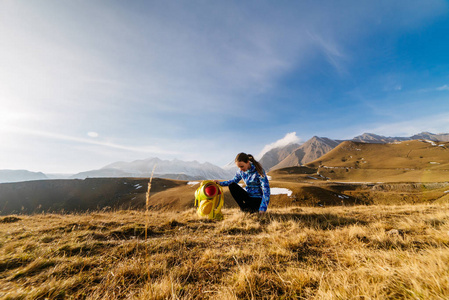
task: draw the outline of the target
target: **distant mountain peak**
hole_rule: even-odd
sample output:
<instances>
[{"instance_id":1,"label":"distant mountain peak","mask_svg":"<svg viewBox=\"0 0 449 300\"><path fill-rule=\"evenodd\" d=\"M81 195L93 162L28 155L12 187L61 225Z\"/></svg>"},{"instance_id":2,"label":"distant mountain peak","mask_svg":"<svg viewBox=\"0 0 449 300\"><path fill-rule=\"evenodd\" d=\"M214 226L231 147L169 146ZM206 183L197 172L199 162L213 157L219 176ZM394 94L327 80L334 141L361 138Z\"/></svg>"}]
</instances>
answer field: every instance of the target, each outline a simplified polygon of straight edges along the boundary
<instances>
[{"instance_id":1,"label":"distant mountain peak","mask_svg":"<svg viewBox=\"0 0 449 300\"><path fill-rule=\"evenodd\" d=\"M411 137L388 137L372 133L364 133L355 137L350 141L335 140L325 137L314 136L310 139L301 145L297 145L297 148L287 150L292 152L287 155L285 149L283 149L283 159L279 159L278 153L279 149L274 149L266 153L260 160L264 162L263 166L268 169L276 169L303 165L316 159L327 153L336 147L342 142L342 145L350 144L354 142L363 143L380 143L378 144L399 142L418 139L445 142L449 142L449 134L435 134L428 132L422 132Z\"/></svg>"},{"instance_id":2,"label":"distant mountain peak","mask_svg":"<svg viewBox=\"0 0 449 300\"><path fill-rule=\"evenodd\" d=\"M328 152L338 145L340 141L336 141L328 138L323 137L313 136L313 137L301 145L296 145L299 146L295 149L276 164L270 167L270 169L278 169L288 167L296 166L300 166L308 162L312 161Z\"/></svg>"},{"instance_id":3,"label":"distant mountain peak","mask_svg":"<svg viewBox=\"0 0 449 300\"><path fill-rule=\"evenodd\" d=\"M409 140L411 138L403 137L388 137L372 133L364 133L361 135L357 136L352 139L352 141L370 143L389 143L393 142Z\"/></svg>"},{"instance_id":4,"label":"distant mountain peak","mask_svg":"<svg viewBox=\"0 0 449 300\"><path fill-rule=\"evenodd\" d=\"M33 172L25 170L0 170L0 183L13 182L29 181L34 180L39 180L48 179L48 178L44 173L40 172Z\"/></svg>"},{"instance_id":5,"label":"distant mountain peak","mask_svg":"<svg viewBox=\"0 0 449 300\"><path fill-rule=\"evenodd\" d=\"M283 160L299 147L300 147L300 145L295 143L290 143L290 144L283 146L274 148L265 153L259 161L262 165L265 170L267 171L269 170Z\"/></svg>"},{"instance_id":6,"label":"distant mountain peak","mask_svg":"<svg viewBox=\"0 0 449 300\"><path fill-rule=\"evenodd\" d=\"M199 180L206 179L225 179L234 175L234 172L230 172L208 162L202 163L196 161L183 161L178 159L168 160L163 160L154 157L146 159L133 161L129 162L116 162L108 165L98 170L94 170L77 174L71 177L74 178L99 177L149 177L151 174L154 167L154 177L174 178L177 179L182 177L183 178Z\"/></svg>"},{"instance_id":7,"label":"distant mountain peak","mask_svg":"<svg viewBox=\"0 0 449 300\"><path fill-rule=\"evenodd\" d=\"M369 143L388 143L404 141L411 140L425 139L435 141L445 142L449 141L449 134L447 133L436 134L424 131L418 134L408 137L388 137L371 133L365 133L361 135L357 136L352 139L353 141Z\"/></svg>"}]
</instances>

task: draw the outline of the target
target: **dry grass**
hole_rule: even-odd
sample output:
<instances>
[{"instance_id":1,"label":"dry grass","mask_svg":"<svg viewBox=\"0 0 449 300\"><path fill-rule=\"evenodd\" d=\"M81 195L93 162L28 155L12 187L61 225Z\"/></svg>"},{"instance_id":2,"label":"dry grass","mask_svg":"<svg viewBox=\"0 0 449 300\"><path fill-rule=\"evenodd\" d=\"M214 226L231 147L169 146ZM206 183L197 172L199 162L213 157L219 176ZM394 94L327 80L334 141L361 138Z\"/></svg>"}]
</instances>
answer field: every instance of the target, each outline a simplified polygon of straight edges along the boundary
<instances>
[{"instance_id":1,"label":"dry grass","mask_svg":"<svg viewBox=\"0 0 449 300\"><path fill-rule=\"evenodd\" d=\"M319 168L320 174L333 180L337 181L376 182L380 181L385 182L444 182L449 181L449 143L431 143L420 140L415 140L398 143L387 144L363 143L348 141L343 142L334 149L316 160L306 165L313 168Z\"/></svg>"},{"instance_id":2,"label":"dry grass","mask_svg":"<svg viewBox=\"0 0 449 300\"><path fill-rule=\"evenodd\" d=\"M263 216L245 214L233 209L224 209L224 220L219 222L199 219L193 209L178 213L149 212L148 239L145 240L145 212L127 211L73 215L55 215L12 216L0 218L0 298L6 299L237 299L449 299L449 206L440 205L371 206L273 209Z\"/></svg>"}]
</instances>

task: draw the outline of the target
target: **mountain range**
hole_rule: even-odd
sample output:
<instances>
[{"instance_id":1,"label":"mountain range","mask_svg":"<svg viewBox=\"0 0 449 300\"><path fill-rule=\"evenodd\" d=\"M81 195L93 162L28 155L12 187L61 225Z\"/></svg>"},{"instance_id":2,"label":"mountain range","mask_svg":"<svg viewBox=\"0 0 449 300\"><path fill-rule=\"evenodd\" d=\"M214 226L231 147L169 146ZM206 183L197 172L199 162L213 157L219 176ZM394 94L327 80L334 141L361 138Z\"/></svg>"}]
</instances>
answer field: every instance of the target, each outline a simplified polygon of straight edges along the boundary
<instances>
[{"instance_id":1,"label":"mountain range","mask_svg":"<svg viewBox=\"0 0 449 300\"><path fill-rule=\"evenodd\" d=\"M216 178L219 179L226 179L231 177L235 174L236 168L233 162L222 168L210 163L200 163L196 161L187 162L175 159L170 161L157 158L149 158L142 160L137 160L130 162L115 162L97 170L92 170L72 175L61 176L57 178L62 179L77 179L111 177L150 177L152 171L155 165L154 177L183 180L199 180ZM335 140L328 138L315 136L302 144L297 144L293 143L285 146L272 149L264 154L259 160L267 172L271 170L304 165L319 158L338 146L343 140ZM428 132L423 132L409 137L387 137L370 133L365 133L355 137L350 141L368 143L391 143L412 140L424 140L445 142L449 141L449 133L435 134ZM0 182L12 182L49 179L55 178L53 175L39 172L32 172L24 170L0 170Z\"/></svg>"},{"instance_id":2,"label":"mountain range","mask_svg":"<svg viewBox=\"0 0 449 300\"><path fill-rule=\"evenodd\" d=\"M319 137L315 136L301 145L295 144L290 144L286 146L273 149L267 152L260 160L260 161L266 170L274 170L284 168L304 165L317 159L329 152L345 140L335 140L324 137ZM428 132L423 132L409 137L388 137L370 133L365 133L355 137L350 141L366 143L372 143L381 144L399 142L410 140L426 140L438 142L449 142L449 134L445 133L441 134L435 134Z\"/></svg>"},{"instance_id":3,"label":"mountain range","mask_svg":"<svg viewBox=\"0 0 449 300\"><path fill-rule=\"evenodd\" d=\"M163 178L183 180L197 180L215 178L226 178L234 175L234 172L230 172L210 163L200 163L197 161L192 161L188 162L175 159L173 160L162 160L158 158L149 158L142 160L137 160L130 162L125 162L121 161L110 164L98 170L94 170L80 173L71 176L71 178L81 179L89 177L150 177L154 168L154 177Z\"/></svg>"},{"instance_id":4,"label":"mountain range","mask_svg":"<svg viewBox=\"0 0 449 300\"><path fill-rule=\"evenodd\" d=\"M260 161L263 166L268 170L272 170L303 165L316 159L327 153L336 147L342 141L332 140L332 139L314 136L303 144L301 145L295 144L291 144L284 147L272 149L263 156Z\"/></svg>"},{"instance_id":5,"label":"mountain range","mask_svg":"<svg viewBox=\"0 0 449 300\"><path fill-rule=\"evenodd\" d=\"M427 140L443 142L449 142L449 133L434 134L429 132L421 132L421 133L414 135L410 137L387 137L378 135L371 133L365 133L356 137L351 140L357 142L374 143L388 143L404 141L409 140Z\"/></svg>"}]
</instances>

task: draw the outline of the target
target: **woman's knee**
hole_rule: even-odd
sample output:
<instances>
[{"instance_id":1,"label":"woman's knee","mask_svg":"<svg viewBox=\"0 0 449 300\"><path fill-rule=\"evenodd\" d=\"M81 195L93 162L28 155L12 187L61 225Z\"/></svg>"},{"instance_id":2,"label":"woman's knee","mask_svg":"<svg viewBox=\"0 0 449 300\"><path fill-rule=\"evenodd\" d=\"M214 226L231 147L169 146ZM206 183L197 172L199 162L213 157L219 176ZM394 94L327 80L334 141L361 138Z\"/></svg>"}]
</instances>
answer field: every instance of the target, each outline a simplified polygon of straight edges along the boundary
<instances>
[{"instance_id":1,"label":"woman's knee","mask_svg":"<svg viewBox=\"0 0 449 300\"><path fill-rule=\"evenodd\" d=\"M241 187L236 183L234 182L232 183L228 186L231 190L231 187L233 189Z\"/></svg>"},{"instance_id":2,"label":"woman's knee","mask_svg":"<svg viewBox=\"0 0 449 300\"><path fill-rule=\"evenodd\" d=\"M231 183L228 187L231 192L231 193L235 193L239 194L246 193L246 192L241 186L236 183Z\"/></svg>"}]
</instances>

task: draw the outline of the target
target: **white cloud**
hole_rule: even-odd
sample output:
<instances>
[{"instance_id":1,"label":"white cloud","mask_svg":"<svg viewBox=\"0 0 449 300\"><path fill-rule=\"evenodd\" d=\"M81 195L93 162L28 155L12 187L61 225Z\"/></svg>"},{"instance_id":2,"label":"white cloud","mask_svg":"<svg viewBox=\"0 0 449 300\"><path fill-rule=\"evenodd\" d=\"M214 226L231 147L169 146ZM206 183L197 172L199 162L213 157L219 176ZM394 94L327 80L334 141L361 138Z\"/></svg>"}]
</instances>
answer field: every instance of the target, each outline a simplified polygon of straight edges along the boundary
<instances>
[{"instance_id":1,"label":"white cloud","mask_svg":"<svg viewBox=\"0 0 449 300\"><path fill-rule=\"evenodd\" d=\"M93 131L87 133L88 136L94 138L96 138L100 135L96 132L91 132Z\"/></svg>"},{"instance_id":2,"label":"white cloud","mask_svg":"<svg viewBox=\"0 0 449 300\"><path fill-rule=\"evenodd\" d=\"M286 146L290 144L296 143L300 143L300 141L301 141L299 137L297 137L296 132L290 132L292 133L288 133L281 139L280 139L273 143L266 145L258 156L259 160L264 154L273 149Z\"/></svg>"},{"instance_id":3,"label":"white cloud","mask_svg":"<svg viewBox=\"0 0 449 300\"><path fill-rule=\"evenodd\" d=\"M449 85L446 84L442 86L435 89L438 91L449 91Z\"/></svg>"}]
</instances>

